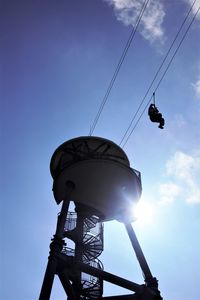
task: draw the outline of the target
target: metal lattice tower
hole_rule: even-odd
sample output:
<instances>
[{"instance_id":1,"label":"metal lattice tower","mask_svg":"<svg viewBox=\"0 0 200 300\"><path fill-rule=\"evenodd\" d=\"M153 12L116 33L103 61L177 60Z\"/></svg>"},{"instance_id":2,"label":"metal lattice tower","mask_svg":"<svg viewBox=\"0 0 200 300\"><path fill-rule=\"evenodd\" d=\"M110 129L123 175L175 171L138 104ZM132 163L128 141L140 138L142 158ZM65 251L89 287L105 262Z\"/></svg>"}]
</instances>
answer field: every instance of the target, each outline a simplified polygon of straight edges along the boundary
<instances>
[{"instance_id":1,"label":"metal lattice tower","mask_svg":"<svg viewBox=\"0 0 200 300\"><path fill-rule=\"evenodd\" d=\"M58 216L56 231L54 236L50 245L50 253L39 300L49 300L55 275L59 277L67 296L67 300L100 300L102 299L113 300L121 299L150 300L162 299L158 288L157 279L152 275L142 251L131 224L133 216L130 212L133 205L137 203L141 195L142 190L140 172L131 168L128 158L122 149L114 143L108 140L97 137L86 136L70 140L58 147L54 153L51 160L50 168L53 179L53 191L55 199L58 205L62 202L61 212ZM143 273L145 281L145 284L137 284L105 271L99 257L103 250L103 222L115 219L124 223L137 258ZM103 297L103 284L104 280L130 290L135 293L130 295L107 297ZM74 203L75 209L72 213L69 210L70 201Z\"/></svg>"}]
</instances>

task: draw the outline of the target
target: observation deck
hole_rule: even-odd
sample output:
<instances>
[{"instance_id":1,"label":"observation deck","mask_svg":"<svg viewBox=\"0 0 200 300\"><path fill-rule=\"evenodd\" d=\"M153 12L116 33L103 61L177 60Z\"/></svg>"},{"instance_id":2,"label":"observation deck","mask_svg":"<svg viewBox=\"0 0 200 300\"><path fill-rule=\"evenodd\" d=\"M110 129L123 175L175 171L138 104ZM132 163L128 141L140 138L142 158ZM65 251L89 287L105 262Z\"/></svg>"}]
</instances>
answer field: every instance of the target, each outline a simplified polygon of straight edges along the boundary
<instances>
[{"instance_id":1,"label":"observation deck","mask_svg":"<svg viewBox=\"0 0 200 300\"><path fill-rule=\"evenodd\" d=\"M66 142L59 146L54 153L51 160L50 169L52 176L54 180L53 189L55 199L58 204L66 198L66 182L71 181L76 185L71 195L72 199L75 203L79 203L83 205L93 214L99 217L101 221L106 221L114 219L122 219L130 215L130 211L133 205L139 200L142 190L140 172L131 168L129 161L124 151L116 144L109 140L98 137L85 136L73 139Z\"/></svg>"}]
</instances>

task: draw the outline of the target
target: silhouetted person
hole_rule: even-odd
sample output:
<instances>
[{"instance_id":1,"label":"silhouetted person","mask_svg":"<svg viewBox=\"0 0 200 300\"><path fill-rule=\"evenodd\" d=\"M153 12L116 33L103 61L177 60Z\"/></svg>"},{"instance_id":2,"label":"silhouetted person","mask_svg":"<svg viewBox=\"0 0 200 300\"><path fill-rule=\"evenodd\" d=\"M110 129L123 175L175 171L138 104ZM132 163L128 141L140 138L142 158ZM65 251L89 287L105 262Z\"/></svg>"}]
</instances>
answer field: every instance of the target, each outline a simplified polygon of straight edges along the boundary
<instances>
[{"instance_id":1,"label":"silhouetted person","mask_svg":"<svg viewBox=\"0 0 200 300\"><path fill-rule=\"evenodd\" d=\"M161 114L155 105L156 104L152 104L149 106L148 113L149 117L152 122L155 122L160 123L158 127L161 129L165 128L164 127L165 121Z\"/></svg>"}]
</instances>

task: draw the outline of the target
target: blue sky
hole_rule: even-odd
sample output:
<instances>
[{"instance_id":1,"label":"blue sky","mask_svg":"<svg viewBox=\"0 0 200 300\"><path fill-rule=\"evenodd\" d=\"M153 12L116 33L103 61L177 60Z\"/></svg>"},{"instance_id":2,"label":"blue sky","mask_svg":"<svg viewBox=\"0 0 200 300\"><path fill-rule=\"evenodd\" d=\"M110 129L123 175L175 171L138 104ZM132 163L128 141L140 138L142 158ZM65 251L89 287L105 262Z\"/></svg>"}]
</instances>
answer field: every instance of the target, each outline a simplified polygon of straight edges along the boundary
<instances>
[{"instance_id":1,"label":"blue sky","mask_svg":"<svg viewBox=\"0 0 200 300\"><path fill-rule=\"evenodd\" d=\"M37 300L41 286L47 261L50 239L55 232L56 216L60 208L56 205L51 191L52 181L49 170L49 162L55 148L64 141L77 136L87 135L132 28L142 1L138 0L14 0L2 0L0 4L1 42L1 198L1 245L0 298L7 300ZM165 118L166 125L164 130L158 129L156 124L149 122L146 112L143 116L124 149L130 160L131 166L141 171L143 188L141 203L148 206L152 214L146 217L146 222L138 221L133 225L153 274L159 281L159 287L164 299L179 300L185 299L190 300L197 299L199 295L200 265L199 255L200 203L200 130L200 15L199 13L156 94L156 103ZM101 117L94 132L94 136L101 136L119 143L189 8L193 0L151 0L139 27ZM122 224L113 221L105 224L105 249L102 259L106 270L139 283L143 283L142 276L124 228ZM104 295L124 294L128 292L107 283L104 289ZM53 292L52 299L65 299L64 292L56 280ZM191 18L200 4L197 0ZM146 99L149 100L153 92L153 88Z\"/></svg>"}]
</instances>

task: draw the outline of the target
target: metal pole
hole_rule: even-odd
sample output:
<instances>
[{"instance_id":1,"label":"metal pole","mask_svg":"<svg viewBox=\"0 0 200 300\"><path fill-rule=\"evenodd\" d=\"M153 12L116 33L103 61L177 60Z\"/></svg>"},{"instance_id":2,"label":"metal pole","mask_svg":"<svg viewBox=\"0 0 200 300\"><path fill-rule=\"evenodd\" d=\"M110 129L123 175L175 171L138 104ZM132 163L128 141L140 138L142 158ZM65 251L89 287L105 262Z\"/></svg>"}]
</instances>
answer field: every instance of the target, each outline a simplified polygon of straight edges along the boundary
<instances>
[{"instance_id":1,"label":"metal pole","mask_svg":"<svg viewBox=\"0 0 200 300\"><path fill-rule=\"evenodd\" d=\"M84 213L84 209L80 204L78 205L77 203L76 207L77 217L76 230L75 249L75 254L74 258L75 264L83 261L83 243L84 225L84 221L85 217ZM73 281L73 285L74 289L76 292L76 299L78 300L80 297L82 289L81 279L82 273L81 271L77 269L76 272L75 280Z\"/></svg>"},{"instance_id":2,"label":"metal pole","mask_svg":"<svg viewBox=\"0 0 200 300\"><path fill-rule=\"evenodd\" d=\"M131 294L129 295L112 296L104 297L103 296L102 300L142 300L141 297L142 299L142 295L140 294Z\"/></svg>"},{"instance_id":3,"label":"metal pole","mask_svg":"<svg viewBox=\"0 0 200 300\"><path fill-rule=\"evenodd\" d=\"M143 272L144 277L146 284L149 289L148 288L148 293L145 297L144 295L144 299L155 299L162 300L162 298L158 289L158 281L155 276L154 278L152 275L144 255L136 236L131 224L132 223L125 223L125 226L127 231L138 260L138 261Z\"/></svg>"},{"instance_id":4,"label":"metal pole","mask_svg":"<svg viewBox=\"0 0 200 300\"><path fill-rule=\"evenodd\" d=\"M142 269L146 284L149 281L153 282L151 281L154 279L152 275L146 260L142 250L136 236L131 224L132 223L126 223L124 224L125 226L130 239L132 245L139 263L141 268Z\"/></svg>"},{"instance_id":5,"label":"metal pole","mask_svg":"<svg viewBox=\"0 0 200 300\"><path fill-rule=\"evenodd\" d=\"M52 238L52 242L50 245L50 253L46 270L42 286L40 295L39 300L49 300L50 298L54 277L56 273L58 259L57 258L57 253L58 255L61 251L63 247L64 243L63 236L64 228L70 200L70 196L72 191L74 188L74 184L71 182L67 182L67 193L66 198L63 202L60 214L58 217L57 222L56 232L53 239Z\"/></svg>"},{"instance_id":6,"label":"metal pole","mask_svg":"<svg viewBox=\"0 0 200 300\"><path fill-rule=\"evenodd\" d=\"M63 270L65 271L59 272L59 275L58 275L64 289L66 293L66 295L69 297L66 299L71 300L76 300L76 298L74 290L71 283L69 279L67 270Z\"/></svg>"},{"instance_id":7,"label":"metal pole","mask_svg":"<svg viewBox=\"0 0 200 300\"><path fill-rule=\"evenodd\" d=\"M83 272L87 274L93 275L93 276L111 283L117 285L135 292L142 293L144 288L144 285L140 285L136 283L132 282L128 280L115 275L108 272L104 271L100 269L95 268L82 262L79 262L74 266Z\"/></svg>"}]
</instances>

